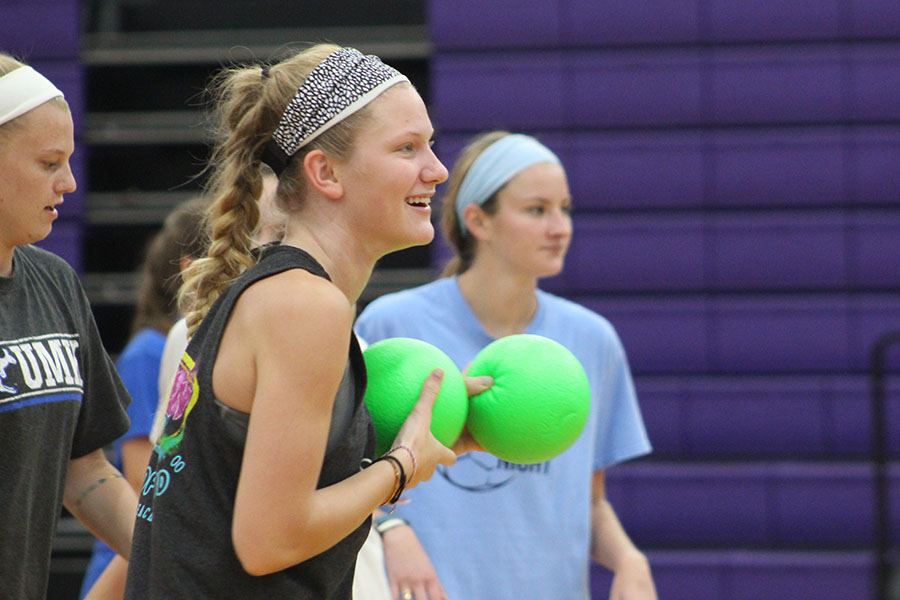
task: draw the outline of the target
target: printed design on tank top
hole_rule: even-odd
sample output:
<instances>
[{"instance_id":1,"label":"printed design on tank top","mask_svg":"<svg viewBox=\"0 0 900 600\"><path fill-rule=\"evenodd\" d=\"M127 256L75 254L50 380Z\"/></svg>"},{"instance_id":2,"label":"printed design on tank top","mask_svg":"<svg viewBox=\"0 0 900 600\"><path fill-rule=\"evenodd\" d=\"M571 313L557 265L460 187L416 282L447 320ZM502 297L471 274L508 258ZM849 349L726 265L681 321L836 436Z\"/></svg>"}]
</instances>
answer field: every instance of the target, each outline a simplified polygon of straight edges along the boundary
<instances>
[{"instance_id":1,"label":"printed design on tank top","mask_svg":"<svg viewBox=\"0 0 900 600\"><path fill-rule=\"evenodd\" d=\"M193 359L185 352L176 373L166 412L166 418L162 434L155 450L160 459L164 459L168 455L177 451L183 437L188 416L195 406L199 396L199 383L197 375L197 367Z\"/></svg>"},{"instance_id":2,"label":"printed design on tank top","mask_svg":"<svg viewBox=\"0 0 900 600\"><path fill-rule=\"evenodd\" d=\"M174 475L185 468L186 463L178 451L184 435L187 418L195 406L199 396L199 384L197 374L197 367L193 359L185 352L176 373L166 412L166 418L162 434L154 450L156 461L151 461L147 468L138 506L137 517L149 522L153 522L153 498L164 494L168 489Z\"/></svg>"}]
</instances>

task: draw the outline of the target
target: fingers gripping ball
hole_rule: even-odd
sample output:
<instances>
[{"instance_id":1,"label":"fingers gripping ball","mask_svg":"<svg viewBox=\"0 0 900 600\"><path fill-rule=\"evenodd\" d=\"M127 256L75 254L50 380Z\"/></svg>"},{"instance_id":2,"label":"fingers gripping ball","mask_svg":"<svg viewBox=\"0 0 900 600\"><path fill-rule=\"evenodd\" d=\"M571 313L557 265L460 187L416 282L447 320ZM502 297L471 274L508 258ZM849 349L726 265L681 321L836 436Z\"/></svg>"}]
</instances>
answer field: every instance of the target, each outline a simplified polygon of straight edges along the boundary
<instances>
[{"instance_id":1,"label":"fingers gripping ball","mask_svg":"<svg viewBox=\"0 0 900 600\"><path fill-rule=\"evenodd\" d=\"M467 370L467 376L491 375L494 379L493 387L471 398L467 426L472 436L482 447L502 460L520 464L530 464L549 460L569 448L580 435L587 421L590 404L590 388L584 368L575 356L560 343L545 337L526 333L499 338L480 351Z\"/></svg>"},{"instance_id":2,"label":"fingers gripping ball","mask_svg":"<svg viewBox=\"0 0 900 600\"><path fill-rule=\"evenodd\" d=\"M409 338L389 338L372 344L363 352L368 380L364 400L371 414L375 428L377 441L376 452L378 456L389 450L398 432L420 396L423 384L434 368L443 368L444 376L440 391L435 402L432 415L431 431L437 440L449 448L457 441L465 424L468 410L468 402L464 380L459 370L450 358L438 348L421 340Z\"/></svg>"}]
</instances>

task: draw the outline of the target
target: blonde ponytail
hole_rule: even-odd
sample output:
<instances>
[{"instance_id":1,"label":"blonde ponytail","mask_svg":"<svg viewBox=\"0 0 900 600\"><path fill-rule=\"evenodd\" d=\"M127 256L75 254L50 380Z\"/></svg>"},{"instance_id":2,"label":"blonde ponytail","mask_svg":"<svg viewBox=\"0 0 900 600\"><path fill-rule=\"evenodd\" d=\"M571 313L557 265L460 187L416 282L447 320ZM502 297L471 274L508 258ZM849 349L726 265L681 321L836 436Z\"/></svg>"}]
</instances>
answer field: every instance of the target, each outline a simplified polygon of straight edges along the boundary
<instances>
[{"instance_id":1,"label":"blonde ponytail","mask_svg":"<svg viewBox=\"0 0 900 600\"><path fill-rule=\"evenodd\" d=\"M179 292L179 308L186 317L191 337L213 304L226 288L256 261L251 252L255 245L254 236L260 220L259 202L263 189L260 158L292 97L315 67L341 47L330 44L317 44L271 67L249 66L225 69L211 84L210 91L214 108L214 132L218 139L210 159L211 172L208 189L211 200L207 217L209 244L206 256L193 262L183 275L184 283ZM340 160L349 157L356 134L369 120L370 111L364 108L334 126L294 154L288 166L280 175L275 200L277 208L288 214L297 209L306 193L305 177L301 167L307 152L317 149Z\"/></svg>"}]
</instances>

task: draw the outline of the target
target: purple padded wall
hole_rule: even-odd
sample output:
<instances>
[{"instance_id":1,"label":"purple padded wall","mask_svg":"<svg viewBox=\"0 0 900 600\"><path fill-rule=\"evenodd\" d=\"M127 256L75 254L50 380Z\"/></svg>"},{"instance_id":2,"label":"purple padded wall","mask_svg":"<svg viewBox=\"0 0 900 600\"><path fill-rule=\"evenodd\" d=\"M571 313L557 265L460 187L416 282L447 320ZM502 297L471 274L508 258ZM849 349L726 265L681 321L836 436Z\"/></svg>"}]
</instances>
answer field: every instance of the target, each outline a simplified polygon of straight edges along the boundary
<instances>
[{"instance_id":1,"label":"purple padded wall","mask_svg":"<svg viewBox=\"0 0 900 600\"><path fill-rule=\"evenodd\" d=\"M813 124L847 121L860 123L900 119L900 105L889 100L900 85L900 58L895 45L857 46L774 46L607 50L590 49L530 51L466 52L438 54L432 62L434 119L441 125L472 131L510 123L522 128L629 127L707 125L723 126Z\"/></svg>"},{"instance_id":2,"label":"purple padded wall","mask_svg":"<svg viewBox=\"0 0 900 600\"><path fill-rule=\"evenodd\" d=\"M0 49L26 59L30 63L39 58L65 59L70 61L78 56L80 38L79 23L80 13L79 2L75 0L0 0Z\"/></svg>"},{"instance_id":3,"label":"purple padded wall","mask_svg":"<svg viewBox=\"0 0 900 600\"><path fill-rule=\"evenodd\" d=\"M643 374L705 373L734 374L763 374L867 372L870 347L885 330L900 329L900 298L893 294L838 294L825 295L741 296L608 297L575 295L575 299L609 319L618 330L634 371ZM900 368L894 359L888 367Z\"/></svg>"},{"instance_id":4,"label":"purple padded wall","mask_svg":"<svg viewBox=\"0 0 900 600\"><path fill-rule=\"evenodd\" d=\"M462 55L436 55L431 61L433 105L433 118L438 128L449 123L464 124L469 131L499 128L561 128L564 124L564 87L561 56L555 52L536 53L525 63L518 54L497 52L490 54L473 53Z\"/></svg>"},{"instance_id":5,"label":"purple padded wall","mask_svg":"<svg viewBox=\"0 0 900 600\"><path fill-rule=\"evenodd\" d=\"M819 545L836 548L865 545L873 540L873 517L874 513L872 469L867 463L802 463L785 462L732 462L696 464L639 462L610 468L606 475L608 497L636 544L644 546L671 544L694 548L727 544L798 548ZM900 542L900 508L892 502L889 522L890 536ZM892 490L900 483L898 469L891 469L888 483ZM891 501L899 495L891 491Z\"/></svg>"},{"instance_id":6,"label":"purple padded wall","mask_svg":"<svg viewBox=\"0 0 900 600\"><path fill-rule=\"evenodd\" d=\"M799 551L709 550L650 550L648 554L659 597L668 600L771 600L839 600L871 598L874 560L870 553L858 551L820 553ZM592 569L592 598L608 598L611 579L609 573L595 565Z\"/></svg>"},{"instance_id":7,"label":"purple padded wall","mask_svg":"<svg viewBox=\"0 0 900 600\"><path fill-rule=\"evenodd\" d=\"M513 46L540 47L558 46L561 42L559 27L558 1L548 1L523 3L517 0L496 0L486 3L481 0L451 0L447 1L432 1L427 3L427 20L431 40L442 49L469 48L501 48ZM497 22L502 22L505 26L498 29Z\"/></svg>"},{"instance_id":8,"label":"purple padded wall","mask_svg":"<svg viewBox=\"0 0 900 600\"><path fill-rule=\"evenodd\" d=\"M431 0L427 16L430 37L441 50L496 48L546 48L592 46L664 45L673 44L762 42L837 41L849 38L895 37L900 28L900 10L894 0L795 0L791 2L746 2L739 0L681 0L662 3L652 0L544 0L538 3L522 3L515 0L496 0L486 3L475 0Z\"/></svg>"},{"instance_id":9,"label":"purple padded wall","mask_svg":"<svg viewBox=\"0 0 900 600\"><path fill-rule=\"evenodd\" d=\"M560 132L519 128L535 134L559 154L567 168L573 197L580 211L695 209L761 209L843 207L847 205L895 207L900 193L900 178L893 176L894 165L900 164L900 128L883 126L813 126L738 130L725 128L707 134L694 131L574 131ZM437 152L449 169L455 161L459 150L474 133L439 131Z\"/></svg>"},{"instance_id":10,"label":"purple padded wall","mask_svg":"<svg viewBox=\"0 0 900 600\"><path fill-rule=\"evenodd\" d=\"M668 124L693 124L704 120L703 83L701 71L702 51L698 49L668 51L664 53L648 51L612 51L576 50L564 53L562 59L564 82L564 103L567 126L596 127L623 127ZM532 56L524 56L520 59L529 60Z\"/></svg>"},{"instance_id":11,"label":"purple padded wall","mask_svg":"<svg viewBox=\"0 0 900 600\"><path fill-rule=\"evenodd\" d=\"M900 3L890 0L799 0L792 2L605 0L553 0L521 8L521 3L430 0L428 16L435 52L432 64L432 117L440 134L438 153L451 166L462 143L481 129L505 128L535 134L558 153L566 166L575 207L575 235L564 273L541 284L606 316L619 333L632 366L648 432L660 457L610 469L608 489L627 531L648 551L661 598L700 600L767 598L831 600L872 597L872 553L833 551L869 544L872 528L871 471L863 460L871 442L868 372L871 345L887 330L900 329L900 204L900 102ZM892 380L886 413L892 457L900 455L900 387ZM894 467L891 477L892 537L899 538L900 474ZM593 569L594 598L608 596L609 575ZM889 368L900 371L900 349L890 355ZM433 256L441 264L448 252L439 242ZM748 544L763 552L733 551ZM785 547L825 551L780 552ZM713 545L710 553L687 549Z\"/></svg>"},{"instance_id":12,"label":"purple padded wall","mask_svg":"<svg viewBox=\"0 0 900 600\"><path fill-rule=\"evenodd\" d=\"M766 457L836 457L857 458L866 456L872 449L870 409L871 385L864 375L767 376L637 376L636 387L648 433L653 443L655 455L675 458ZM886 395L888 448L892 456L900 457L900 381L889 380Z\"/></svg>"},{"instance_id":13,"label":"purple padded wall","mask_svg":"<svg viewBox=\"0 0 900 600\"><path fill-rule=\"evenodd\" d=\"M697 41L700 37L700 12L696 0L685 0L661 3L655 0L605 0L601 3L594 0L560 0L562 45L579 46L682 43Z\"/></svg>"}]
</instances>

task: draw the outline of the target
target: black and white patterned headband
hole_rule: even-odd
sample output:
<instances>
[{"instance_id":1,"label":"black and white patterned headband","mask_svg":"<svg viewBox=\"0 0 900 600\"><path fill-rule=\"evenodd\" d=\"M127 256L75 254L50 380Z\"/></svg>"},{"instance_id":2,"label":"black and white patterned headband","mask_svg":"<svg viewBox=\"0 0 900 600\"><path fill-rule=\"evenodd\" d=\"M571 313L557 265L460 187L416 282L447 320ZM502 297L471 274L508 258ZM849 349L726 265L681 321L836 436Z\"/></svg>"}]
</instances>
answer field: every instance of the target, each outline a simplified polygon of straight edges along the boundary
<instances>
[{"instance_id":1,"label":"black and white patterned headband","mask_svg":"<svg viewBox=\"0 0 900 600\"><path fill-rule=\"evenodd\" d=\"M400 82L409 82L408 78L373 55L364 55L354 48L342 48L329 56L313 69L287 106L275 131L266 146L261 159L280 175L294 154L302 147L341 121L364 107L389 87Z\"/></svg>"}]
</instances>

